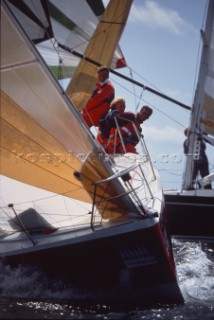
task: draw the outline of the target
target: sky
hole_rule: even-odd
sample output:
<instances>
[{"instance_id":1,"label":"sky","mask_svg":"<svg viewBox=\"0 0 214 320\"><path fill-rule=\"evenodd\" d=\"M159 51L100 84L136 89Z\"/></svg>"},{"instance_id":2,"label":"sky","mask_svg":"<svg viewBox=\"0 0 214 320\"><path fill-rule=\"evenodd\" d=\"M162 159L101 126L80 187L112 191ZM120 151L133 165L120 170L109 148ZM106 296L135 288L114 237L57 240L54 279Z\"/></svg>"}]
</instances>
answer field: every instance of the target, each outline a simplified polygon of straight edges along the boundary
<instances>
[{"instance_id":1,"label":"sky","mask_svg":"<svg viewBox=\"0 0 214 320\"><path fill-rule=\"evenodd\" d=\"M143 84L153 88L191 107L192 106L197 80L197 73L200 60L200 50L201 46L200 31L203 27L206 0L134 0L127 23L120 41L120 46L126 60L128 67L117 71L131 77ZM183 142L185 137L183 133L185 127L189 126L191 112L173 103L163 99L111 74L110 78L115 85L116 96L123 96L126 101L126 110L135 112L139 108L145 104L151 106L154 112L151 118L142 125L144 137L153 162L159 171L162 179L163 189L181 189L183 172L185 165L185 157L183 153ZM211 147L207 144L207 154L210 160L210 171L214 172L214 161L211 155ZM103 0L104 5L107 5L108 1Z\"/></svg>"}]
</instances>

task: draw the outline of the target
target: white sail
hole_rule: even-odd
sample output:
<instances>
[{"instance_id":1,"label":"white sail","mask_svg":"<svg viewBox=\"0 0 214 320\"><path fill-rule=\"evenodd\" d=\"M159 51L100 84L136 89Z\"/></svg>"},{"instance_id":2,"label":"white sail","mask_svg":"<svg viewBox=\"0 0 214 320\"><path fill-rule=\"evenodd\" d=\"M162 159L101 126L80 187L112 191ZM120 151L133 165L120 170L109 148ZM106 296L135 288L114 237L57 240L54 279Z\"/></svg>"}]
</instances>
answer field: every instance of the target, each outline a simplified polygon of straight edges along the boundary
<instances>
[{"instance_id":1,"label":"white sail","mask_svg":"<svg viewBox=\"0 0 214 320\"><path fill-rule=\"evenodd\" d=\"M83 0L66 0L60 1L56 0L42 1L38 0L34 1L25 1L27 2L11 0L7 2L11 9L16 15L29 37L33 40L46 62L49 66L54 74L59 79L66 78L70 78L80 61L78 57L70 54L59 47L59 44L67 46L81 54L83 54L92 36L105 9L101 0L95 0L91 1ZM125 67L125 60L119 46L117 46L113 56L111 67L116 68Z\"/></svg>"},{"instance_id":2,"label":"white sail","mask_svg":"<svg viewBox=\"0 0 214 320\"><path fill-rule=\"evenodd\" d=\"M209 1L209 5L207 9L207 17L206 21L205 30L201 32L202 36L203 45L200 66L198 82L196 90L194 102L191 114L191 118L190 125L191 130L189 138L189 143L188 156L186 162L186 166L184 174L183 189L187 189L191 186L192 182L192 176L194 165L194 160L198 158L199 149L197 146L197 139L204 134L214 136L214 1Z\"/></svg>"}]
</instances>

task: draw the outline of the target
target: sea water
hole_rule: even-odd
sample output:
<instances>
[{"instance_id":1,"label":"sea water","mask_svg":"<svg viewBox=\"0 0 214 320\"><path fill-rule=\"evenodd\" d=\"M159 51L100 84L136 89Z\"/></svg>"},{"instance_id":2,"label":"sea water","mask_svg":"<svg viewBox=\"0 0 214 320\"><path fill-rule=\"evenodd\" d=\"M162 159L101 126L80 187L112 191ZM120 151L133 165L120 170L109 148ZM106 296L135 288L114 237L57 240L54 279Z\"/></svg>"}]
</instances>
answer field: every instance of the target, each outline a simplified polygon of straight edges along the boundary
<instances>
[{"instance_id":1,"label":"sea water","mask_svg":"<svg viewBox=\"0 0 214 320\"><path fill-rule=\"evenodd\" d=\"M41 273L26 267L21 267L13 270L8 266L0 265L0 319L104 319L108 320L121 319L138 320L136 319L179 320L199 320L214 319L214 243L194 242L190 242L173 239L173 247L178 277L178 282L185 300L184 305L176 306L159 305L148 309L140 308L113 310L108 305L75 305L69 302L70 298L74 297L78 297L78 293L68 287L59 279L55 283L51 282Z\"/></svg>"}]
</instances>

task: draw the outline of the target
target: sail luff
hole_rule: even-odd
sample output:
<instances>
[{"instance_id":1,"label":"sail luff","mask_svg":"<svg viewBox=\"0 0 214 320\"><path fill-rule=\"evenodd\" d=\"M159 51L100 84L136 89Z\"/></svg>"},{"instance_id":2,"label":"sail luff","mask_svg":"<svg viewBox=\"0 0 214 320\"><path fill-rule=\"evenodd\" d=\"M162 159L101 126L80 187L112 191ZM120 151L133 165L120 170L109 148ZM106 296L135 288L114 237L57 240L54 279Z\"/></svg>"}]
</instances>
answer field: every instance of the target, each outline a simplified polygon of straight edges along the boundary
<instances>
[{"instance_id":1,"label":"sail luff","mask_svg":"<svg viewBox=\"0 0 214 320\"><path fill-rule=\"evenodd\" d=\"M97 27L89 44L88 45L84 55L99 62L101 64L110 67L115 49L121 36L126 23L131 6L133 0L119 0L117 1L110 1L108 6ZM71 99L74 103L78 110L81 110L85 105L93 91L95 86L96 80L96 67L84 60L82 60L79 65L74 74L67 88L67 93Z\"/></svg>"}]
</instances>

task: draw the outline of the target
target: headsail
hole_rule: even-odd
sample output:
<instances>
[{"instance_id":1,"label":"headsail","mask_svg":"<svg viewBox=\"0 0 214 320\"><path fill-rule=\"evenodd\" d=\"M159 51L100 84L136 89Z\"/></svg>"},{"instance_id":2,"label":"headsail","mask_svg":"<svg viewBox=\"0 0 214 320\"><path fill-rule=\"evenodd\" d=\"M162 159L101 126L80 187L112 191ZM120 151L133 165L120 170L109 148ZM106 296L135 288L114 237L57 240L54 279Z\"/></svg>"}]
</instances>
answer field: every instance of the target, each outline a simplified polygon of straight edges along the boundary
<instances>
[{"instance_id":1,"label":"headsail","mask_svg":"<svg viewBox=\"0 0 214 320\"><path fill-rule=\"evenodd\" d=\"M57 82L30 40L7 6L8 1L2 1L1 20L2 25L1 32L1 104L2 108L1 117L1 173L13 179L60 194L83 201L90 201L93 196L93 186L95 182L108 178L113 172L108 162L103 160L99 154L99 145L95 140L76 109ZM102 203L97 205L101 213L109 211L113 212L111 219L122 215L127 216L135 206L127 195L122 203L118 195L124 191L120 181L114 181L114 186L110 183L98 187L98 198L109 197L113 199L107 205ZM81 172L82 179L77 180L73 172Z\"/></svg>"},{"instance_id":2,"label":"headsail","mask_svg":"<svg viewBox=\"0 0 214 320\"><path fill-rule=\"evenodd\" d=\"M189 147L188 154L184 176L183 188L188 189L192 182L192 175L194 163L194 159L197 159L198 154L197 149L197 140L200 135L204 134L208 134L214 136L214 1L210 0L207 10L207 17L206 21L205 30L202 34L203 46L200 65L199 76L195 97L192 111L191 116L190 129L191 127L191 133L189 137Z\"/></svg>"},{"instance_id":3,"label":"headsail","mask_svg":"<svg viewBox=\"0 0 214 320\"><path fill-rule=\"evenodd\" d=\"M41 60L29 42L21 31L2 9L1 15L2 31L1 38L1 173L17 180L58 193L70 195L79 197L78 192L82 187L72 175L73 170L77 170L81 167L81 163L75 155L82 154L86 154L92 149L85 132L77 124L76 119L79 115L74 113L71 115L67 102L61 96L55 85L50 79L48 72ZM76 128L76 132L81 132L83 139L79 139L77 134L75 138L71 132L70 127ZM84 192L83 198L88 199L88 195ZM69 152L71 149L73 153Z\"/></svg>"},{"instance_id":4,"label":"headsail","mask_svg":"<svg viewBox=\"0 0 214 320\"><path fill-rule=\"evenodd\" d=\"M98 62L102 65L110 66L112 61L112 57L121 35L125 26L126 21L132 4L132 0L118 0L116 1L110 1L108 6L104 14L101 19L99 24L84 54L85 56L94 60ZM82 60L75 72L75 73L70 82L67 89L67 92L71 99L79 110L83 108L88 100L95 87L96 79L96 66L95 66L84 60Z\"/></svg>"}]
</instances>

